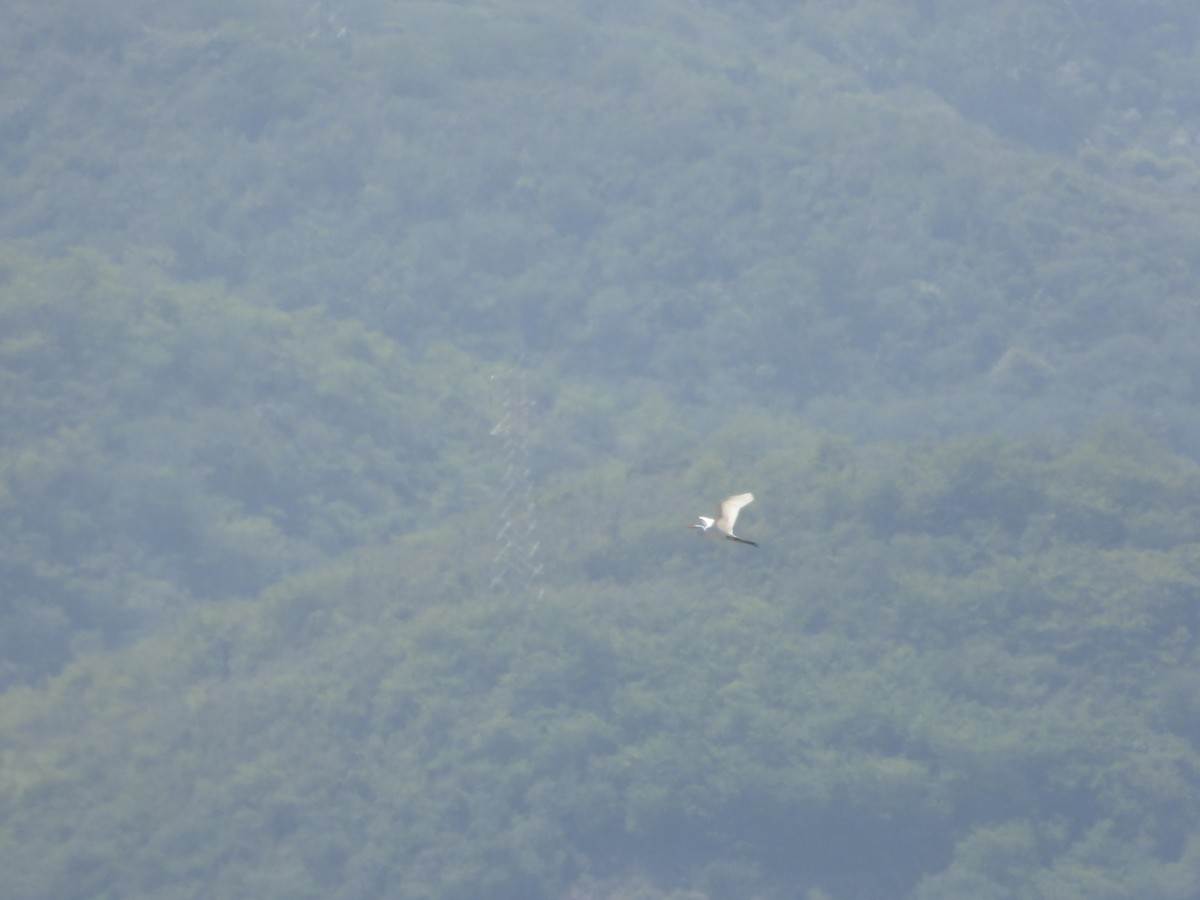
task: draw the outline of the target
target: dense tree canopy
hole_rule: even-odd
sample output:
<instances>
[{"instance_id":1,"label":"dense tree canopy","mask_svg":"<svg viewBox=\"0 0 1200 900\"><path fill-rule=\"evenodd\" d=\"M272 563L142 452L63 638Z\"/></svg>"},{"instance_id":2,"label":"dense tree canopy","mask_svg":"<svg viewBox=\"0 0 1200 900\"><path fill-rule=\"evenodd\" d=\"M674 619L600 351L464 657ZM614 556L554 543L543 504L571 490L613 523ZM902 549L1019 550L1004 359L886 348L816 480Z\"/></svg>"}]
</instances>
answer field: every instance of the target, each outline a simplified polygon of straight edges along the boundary
<instances>
[{"instance_id":1,"label":"dense tree canopy","mask_svg":"<svg viewBox=\"0 0 1200 900\"><path fill-rule=\"evenodd\" d=\"M0 726L0 865L11 897L630 898L1191 898L1200 894L1200 364L1197 16L1184 0L964 3L947 0L455 2L16 2L0 41ZM696 540L681 524L742 489L758 495L738 524L759 549Z\"/></svg>"}]
</instances>

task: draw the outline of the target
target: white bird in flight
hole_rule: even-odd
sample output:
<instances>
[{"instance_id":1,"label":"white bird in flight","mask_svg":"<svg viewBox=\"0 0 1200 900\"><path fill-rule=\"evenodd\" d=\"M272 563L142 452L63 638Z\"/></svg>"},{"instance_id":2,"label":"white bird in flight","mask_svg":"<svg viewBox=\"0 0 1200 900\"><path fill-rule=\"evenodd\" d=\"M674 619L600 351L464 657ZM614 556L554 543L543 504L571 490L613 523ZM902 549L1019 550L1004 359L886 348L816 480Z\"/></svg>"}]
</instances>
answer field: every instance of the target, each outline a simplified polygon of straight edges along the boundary
<instances>
[{"instance_id":1,"label":"white bird in flight","mask_svg":"<svg viewBox=\"0 0 1200 900\"><path fill-rule=\"evenodd\" d=\"M686 527L700 531L703 536L720 537L757 547L758 543L735 536L733 530L739 511L753 501L754 497L752 493L747 492L731 496L721 501L718 511L718 516L715 520L704 516L698 516L700 524L690 524Z\"/></svg>"}]
</instances>

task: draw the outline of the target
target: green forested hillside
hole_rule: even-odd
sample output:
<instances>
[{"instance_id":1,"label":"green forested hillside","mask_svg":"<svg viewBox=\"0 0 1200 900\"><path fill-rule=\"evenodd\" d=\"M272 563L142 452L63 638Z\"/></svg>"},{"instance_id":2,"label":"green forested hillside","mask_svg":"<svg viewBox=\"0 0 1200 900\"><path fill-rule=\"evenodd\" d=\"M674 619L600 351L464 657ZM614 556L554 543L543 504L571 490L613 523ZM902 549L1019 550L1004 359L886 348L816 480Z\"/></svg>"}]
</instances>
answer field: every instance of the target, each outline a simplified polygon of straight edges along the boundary
<instances>
[{"instance_id":1,"label":"green forested hillside","mask_svg":"<svg viewBox=\"0 0 1200 900\"><path fill-rule=\"evenodd\" d=\"M686 886L704 896L961 897L1191 897L1196 886L1200 796L1194 775L1200 738L1194 648L1200 568L1196 541L1200 472L1122 432L1102 432L1067 453L967 439L937 450L882 448L855 453L818 438L801 460L805 477L790 486L745 527L763 540L762 552L715 557L706 543L652 536L648 525L622 529L601 552L618 561L611 576L552 583L541 600L483 593L468 574L486 566L485 528L458 521L449 536L415 536L275 587L255 599L218 603L122 653L81 658L44 689L13 688L6 696L5 866L21 896L340 896L471 897L666 896ZM759 479L780 475L786 460L765 452L749 464ZM648 491L653 477L613 478L608 490ZM555 533L584 529L552 516Z\"/></svg>"},{"instance_id":2,"label":"green forested hillside","mask_svg":"<svg viewBox=\"0 0 1200 900\"><path fill-rule=\"evenodd\" d=\"M595 0L17 3L0 38L0 862L13 898L341 897L462 898L1191 898L1200 894L1200 365L1197 22L1191 3L711 2ZM758 496L737 524L759 549L698 540L681 525L742 489Z\"/></svg>"},{"instance_id":3,"label":"green forested hillside","mask_svg":"<svg viewBox=\"0 0 1200 900\"><path fill-rule=\"evenodd\" d=\"M1191 454L1200 451L1190 393L1196 210L1194 20L1189 3L1095 3L1086 10L1016 2L981 13L949 3L758 5L354 2L287 5L262 2L225 14L187 4L92 4L74 14L23 3L25 26L8 36L15 79L6 119L8 177L0 232L60 247L84 243L125 261L153 261L181 280L217 278L253 302L351 317L405 344L453 336L457 346L496 356L521 341L561 377L643 376L723 404L750 401L728 383L813 422L878 437L1068 424L1077 429L1096 415L1098 382ZM720 374L702 364L716 353L726 358Z\"/></svg>"},{"instance_id":4,"label":"green forested hillside","mask_svg":"<svg viewBox=\"0 0 1200 900\"><path fill-rule=\"evenodd\" d=\"M421 349L419 364L394 342L351 319L332 320L315 310L287 312L251 304L211 282L185 284L134 274L85 251L50 261L35 260L29 250L9 249L0 294L6 434L0 467L5 535L4 677L22 679L52 671L69 656L72 641L114 638L147 623L162 624L195 601L259 591L288 572L330 560L351 547L382 541L420 505L442 515L469 502L471 472L451 485L444 482L464 440L472 444L490 427L486 382L459 351L444 343Z\"/></svg>"}]
</instances>

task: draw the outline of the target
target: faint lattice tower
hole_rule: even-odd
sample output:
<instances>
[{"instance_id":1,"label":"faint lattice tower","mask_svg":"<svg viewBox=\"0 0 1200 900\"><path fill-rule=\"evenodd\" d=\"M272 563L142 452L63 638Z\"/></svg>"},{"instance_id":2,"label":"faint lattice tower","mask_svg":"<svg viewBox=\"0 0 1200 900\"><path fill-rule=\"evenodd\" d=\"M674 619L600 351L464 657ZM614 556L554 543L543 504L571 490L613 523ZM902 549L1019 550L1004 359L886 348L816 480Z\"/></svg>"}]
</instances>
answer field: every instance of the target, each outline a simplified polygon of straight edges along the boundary
<instances>
[{"instance_id":1,"label":"faint lattice tower","mask_svg":"<svg viewBox=\"0 0 1200 900\"><path fill-rule=\"evenodd\" d=\"M538 536L536 509L532 485L529 452L531 400L528 395L523 357L515 364L490 376L492 382L502 393L503 406L500 419L490 433L503 443L504 467L501 483L501 501L500 524L496 537L497 551L494 558L495 573L491 583L492 589L541 599L545 590L537 584L543 568L539 560L540 542Z\"/></svg>"}]
</instances>

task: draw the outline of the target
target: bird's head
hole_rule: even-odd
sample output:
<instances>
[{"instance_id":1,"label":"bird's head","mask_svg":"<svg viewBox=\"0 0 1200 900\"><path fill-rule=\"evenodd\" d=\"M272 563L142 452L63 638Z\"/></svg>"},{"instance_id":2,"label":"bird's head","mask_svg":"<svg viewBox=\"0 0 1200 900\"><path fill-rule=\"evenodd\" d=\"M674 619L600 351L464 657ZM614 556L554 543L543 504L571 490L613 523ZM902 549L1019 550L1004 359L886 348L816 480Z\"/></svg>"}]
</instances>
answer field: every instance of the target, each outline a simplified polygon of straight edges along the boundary
<instances>
[{"instance_id":1,"label":"bird's head","mask_svg":"<svg viewBox=\"0 0 1200 900\"><path fill-rule=\"evenodd\" d=\"M706 531L713 526L715 520L702 516L698 516L699 522L687 525L688 528L702 531Z\"/></svg>"}]
</instances>

